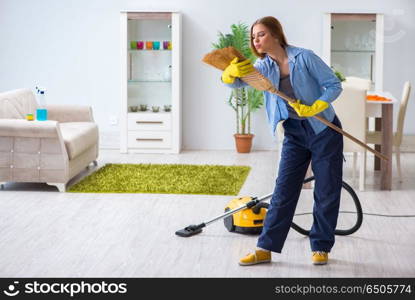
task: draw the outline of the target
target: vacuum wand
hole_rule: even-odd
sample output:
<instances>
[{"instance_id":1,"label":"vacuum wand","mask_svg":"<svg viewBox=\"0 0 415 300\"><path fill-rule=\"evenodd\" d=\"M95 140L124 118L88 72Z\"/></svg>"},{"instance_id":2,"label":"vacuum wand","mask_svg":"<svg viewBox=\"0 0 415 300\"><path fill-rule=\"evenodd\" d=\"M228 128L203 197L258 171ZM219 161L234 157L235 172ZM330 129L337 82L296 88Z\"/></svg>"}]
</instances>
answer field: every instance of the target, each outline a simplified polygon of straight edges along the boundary
<instances>
[{"instance_id":1,"label":"vacuum wand","mask_svg":"<svg viewBox=\"0 0 415 300\"><path fill-rule=\"evenodd\" d=\"M232 210L226 212L204 223L207 225L224 218L237 212L247 208L251 208L258 204L259 203L273 196L271 195L273 194L269 194L260 198L255 197L250 201L243 206L241 206Z\"/></svg>"},{"instance_id":2,"label":"vacuum wand","mask_svg":"<svg viewBox=\"0 0 415 300\"><path fill-rule=\"evenodd\" d=\"M225 212L225 213L211 219L211 220L201 223L197 225L190 225L186 227L175 232L176 235L183 237L189 237L197 234L202 232L202 229L208 225L217 221L225 218L228 216L232 215L237 212L243 210L247 208L251 208L263 201L272 197L272 193L265 196L263 196L259 198L255 197L250 201L244 205L236 208L232 210Z\"/></svg>"}]
</instances>

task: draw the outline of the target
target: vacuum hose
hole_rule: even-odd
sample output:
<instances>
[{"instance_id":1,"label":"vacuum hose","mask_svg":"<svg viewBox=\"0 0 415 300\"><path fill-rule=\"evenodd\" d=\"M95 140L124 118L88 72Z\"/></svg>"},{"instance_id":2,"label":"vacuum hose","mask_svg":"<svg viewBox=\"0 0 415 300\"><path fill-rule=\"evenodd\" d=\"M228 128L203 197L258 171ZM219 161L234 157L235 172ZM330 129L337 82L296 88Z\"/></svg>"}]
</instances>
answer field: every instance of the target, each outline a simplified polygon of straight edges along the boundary
<instances>
[{"instance_id":1,"label":"vacuum hose","mask_svg":"<svg viewBox=\"0 0 415 300\"><path fill-rule=\"evenodd\" d=\"M353 189L347 183L343 181L342 186L351 196L355 204L357 217L356 222L352 228L344 230L340 230L336 229L335 231L335 235L339 235L344 236L352 234L358 230L361 226L363 219L363 214L361 204L358 197ZM301 234L309 236L311 230L307 230L292 222L291 227L292 228ZM258 204L259 208L263 207L268 209L269 203L262 202ZM312 181L316 178L313 176L305 179L304 184Z\"/></svg>"}]
</instances>

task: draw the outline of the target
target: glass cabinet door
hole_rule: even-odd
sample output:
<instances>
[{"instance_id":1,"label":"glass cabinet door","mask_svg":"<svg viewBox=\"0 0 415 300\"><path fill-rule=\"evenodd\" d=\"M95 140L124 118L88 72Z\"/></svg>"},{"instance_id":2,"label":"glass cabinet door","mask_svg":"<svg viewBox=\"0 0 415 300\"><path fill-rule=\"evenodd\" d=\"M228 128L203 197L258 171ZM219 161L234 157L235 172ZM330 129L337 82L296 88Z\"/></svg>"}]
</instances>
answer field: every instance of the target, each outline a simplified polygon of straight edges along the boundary
<instances>
[{"instance_id":1,"label":"glass cabinet door","mask_svg":"<svg viewBox=\"0 0 415 300\"><path fill-rule=\"evenodd\" d=\"M333 68L347 76L352 76L369 79L374 83L375 65L376 28L376 14L332 14L331 23L331 64Z\"/></svg>"},{"instance_id":2,"label":"glass cabinet door","mask_svg":"<svg viewBox=\"0 0 415 300\"><path fill-rule=\"evenodd\" d=\"M167 13L134 13L128 15L127 26L127 39L128 59L127 68L128 88L127 92L128 104L128 111L132 112L146 113L153 112L167 113L171 112L172 98L172 25L171 14Z\"/></svg>"}]
</instances>

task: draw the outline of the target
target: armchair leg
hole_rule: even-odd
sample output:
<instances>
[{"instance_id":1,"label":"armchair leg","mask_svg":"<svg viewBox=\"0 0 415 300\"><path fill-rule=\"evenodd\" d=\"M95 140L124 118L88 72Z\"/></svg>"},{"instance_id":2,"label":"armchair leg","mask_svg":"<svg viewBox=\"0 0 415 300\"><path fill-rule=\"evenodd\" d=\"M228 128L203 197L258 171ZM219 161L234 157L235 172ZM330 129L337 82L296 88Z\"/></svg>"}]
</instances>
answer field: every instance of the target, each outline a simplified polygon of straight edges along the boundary
<instances>
[{"instance_id":1,"label":"armchair leg","mask_svg":"<svg viewBox=\"0 0 415 300\"><path fill-rule=\"evenodd\" d=\"M92 163L95 168L98 164L96 160L95 159ZM90 169L91 167L91 165L90 164L85 168Z\"/></svg>"},{"instance_id":2,"label":"armchair leg","mask_svg":"<svg viewBox=\"0 0 415 300\"><path fill-rule=\"evenodd\" d=\"M65 192L66 190L66 184L60 183L47 183L48 185L55 186L58 188L59 192Z\"/></svg>"}]
</instances>

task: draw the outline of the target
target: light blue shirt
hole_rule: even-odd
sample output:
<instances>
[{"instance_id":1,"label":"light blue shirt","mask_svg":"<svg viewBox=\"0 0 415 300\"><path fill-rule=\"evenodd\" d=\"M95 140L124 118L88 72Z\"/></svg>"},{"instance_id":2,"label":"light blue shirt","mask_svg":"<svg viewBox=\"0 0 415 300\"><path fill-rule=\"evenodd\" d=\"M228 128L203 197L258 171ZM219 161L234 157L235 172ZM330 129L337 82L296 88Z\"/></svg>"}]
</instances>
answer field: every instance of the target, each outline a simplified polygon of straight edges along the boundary
<instances>
[{"instance_id":1,"label":"light blue shirt","mask_svg":"<svg viewBox=\"0 0 415 300\"><path fill-rule=\"evenodd\" d=\"M310 50L292 46L287 46L286 51L288 59L290 74L290 81L296 98L300 100L302 104L311 105L317 100L322 100L329 103L329 107L318 115L332 122L335 116L335 111L330 103L336 99L340 94L342 90L341 83L331 68L324 63L314 52ZM268 120L274 135L278 122L288 118L288 110L284 100L278 96L264 91L265 106ZM257 59L254 65L257 70L270 80L277 89L279 88L280 76L279 66L272 58L267 55L262 59ZM318 120L312 117L307 119L316 134L324 130L327 126ZM233 84L226 85L233 88L245 87L246 83L237 78Z\"/></svg>"}]
</instances>

